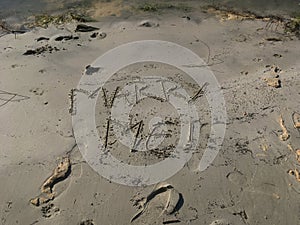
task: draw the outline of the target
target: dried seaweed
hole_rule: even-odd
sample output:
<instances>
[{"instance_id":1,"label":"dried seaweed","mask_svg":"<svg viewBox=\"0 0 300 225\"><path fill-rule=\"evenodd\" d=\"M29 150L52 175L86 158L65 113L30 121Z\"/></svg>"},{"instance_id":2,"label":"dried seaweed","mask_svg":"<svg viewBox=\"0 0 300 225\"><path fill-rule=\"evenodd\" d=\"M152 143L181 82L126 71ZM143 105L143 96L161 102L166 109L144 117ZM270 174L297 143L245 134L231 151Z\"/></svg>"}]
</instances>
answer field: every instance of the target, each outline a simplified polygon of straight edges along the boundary
<instances>
[{"instance_id":1,"label":"dried seaweed","mask_svg":"<svg viewBox=\"0 0 300 225\"><path fill-rule=\"evenodd\" d=\"M87 16L80 14L70 12L65 14L59 15L50 15L46 14L36 15L35 18L35 22L29 25L33 27L37 26L40 27L47 28L50 24L59 25L75 21L76 22L91 22L96 21Z\"/></svg>"}]
</instances>

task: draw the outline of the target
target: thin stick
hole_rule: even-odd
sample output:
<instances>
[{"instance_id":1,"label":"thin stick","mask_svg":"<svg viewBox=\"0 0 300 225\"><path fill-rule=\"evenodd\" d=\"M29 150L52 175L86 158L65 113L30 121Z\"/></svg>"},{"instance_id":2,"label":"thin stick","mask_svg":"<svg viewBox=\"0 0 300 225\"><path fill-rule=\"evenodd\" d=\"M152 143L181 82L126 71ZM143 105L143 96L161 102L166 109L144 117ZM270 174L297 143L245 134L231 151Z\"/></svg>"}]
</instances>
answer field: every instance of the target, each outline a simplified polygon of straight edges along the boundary
<instances>
[{"instance_id":1,"label":"thin stick","mask_svg":"<svg viewBox=\"0 0 300 225\"><path fill-rule=\"evenodd\" d=\"M133 148L132 147L131 152L134 152L135 149L134 148L136 147L136 143L141 130L143 124L143 120L139 122L139 126L135 137Z\"/></svg>"},{"instance_id":2,"label":"thin stick","mask_svg":"<svg viewBox=\"0 0 300 225\"><path fill-rule=\"evenodd\" d=\"M111 108L113 105L113 103L115 99L120 87L118 86L115 90L113 97L111 101Z\"/></svg>"},{"instance_id":3,"label":"thin stick","mask_svg":"<svg viewBox=\"0 0 300 225\"><path fill-rule=\"evenodd\" d=\"M105 141L105 150L107 148L108 142L109 129L110 123L110 119L108 119L107 122L107 127Z\"/></svg>"},{"instance_id":4,"label":"thin stick","mask_svg":"<svg viewBox=\"0 0 300 225\"><path fill-rule=\"evenodd\" d=\"M104 100L104 103L105 107L108 107L107 100L106 92L105 92L104 88L102 88Z\"/></svg>"},{"instance_id":5,"label":"thin stick","mask_svg":"<svg viewBox=\"0 0 300 225\"><path fill-rule=\"evenodd\" d=\"M196 100L198 98L202 96L203 96L205 90L203 89L209 84L207 82L203 84L203 85L199 90L189 101L189 103Z\"/></svg>"},{"instance_id":6,"label":"thin stick","mask_svg":"<svg viewBox=\"0 0 300 225\"><path fill-rule=\"evenodd\" d=\"M162 88L167 102L169 99L166 93L165 88L162 80L161 82Z\"/></svg>"},{"instance_id":7,"label":"thin stick","mask_svg":"<svg viewBox=\"0 0 300 225\"><path fill-rule=\"evenodd\" d=\"M94 98L95 94L102 88L100 87L98 88L89 95L88 98Z\"/></svg>"},{"instance_id":8,"label":"thin stick","mask_svg":"<svg viewBox=\"0 0 300 225\"><path fill-rule=\"evenodd\" d=\"M135 93L136 105L138 101L137 87L137 85L135 85Z\"/></svg>"},{"instance_id":9,"label":"thin stick","mask_svg":"<svg viewBox=\"0 0 300 225\"><path fill-rule=\"evenodd\" d=\"M141 121L133 125L126 130L127 131L134 128L138 125L139 125Z\"/></svg>"}]
</instances>

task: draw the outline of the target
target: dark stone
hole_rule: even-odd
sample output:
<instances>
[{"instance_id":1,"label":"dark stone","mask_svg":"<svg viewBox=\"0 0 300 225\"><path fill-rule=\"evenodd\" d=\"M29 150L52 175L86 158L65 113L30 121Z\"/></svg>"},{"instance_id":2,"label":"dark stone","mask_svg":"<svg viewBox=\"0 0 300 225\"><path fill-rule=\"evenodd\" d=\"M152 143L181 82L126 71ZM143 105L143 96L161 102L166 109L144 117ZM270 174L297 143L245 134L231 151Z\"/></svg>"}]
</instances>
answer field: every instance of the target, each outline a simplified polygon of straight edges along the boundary
<instances>
[{"instance_id":1,"label":"dark stone","mask_svg":"<svg viewBox=\"0 0 300 225\"><path fill-rule=\"evenodd\" d=\"M99 28L90 26L88 25L82 24L78 24L75 30L75 32L89 32L99 30Z\"/></svg>"},{"instance_id":2,"label":"dark stone","mask_svg":"<svg viewBox=\"0 0 300 225\"><path fill-rule=\"evenodd\" d=\"M34 50L28 50L22 55L35 55L37 52Z\"/></svg>"},{"instance_id":3,"label":"dark stone","mask_svg":"<svg viewBox=\"0 0 300 225\"><path fill-rule=\"evenodd\" d=\"M93 67L89 65L87 66L86 67L86 75L92 75L92 74L97 72L101 69L98 67Z\"/></svg>"},{"instance_id":4,"label":"dark stone","mask_svg":"<svg viewBox=\"0 0 300 225\"><path fill-rule=\"evenodd\" d=\"M89 36L92 38L96 38L98 34L98 32L95 32L91 35Z\"/></svg>"},{"instance_id":5,"label":"dark stone","mask_svg":"<svg viewBox=\"0 0 300 225\"><path fill-rule=\"evenodd\" d=\"M36 41L38 42L43 40L47 40L48 42L49 38L45 37L39 37Z\"/></svg>"},{"instance_id":6,"label":"dark stone","mask_svg":"<svg viewBox=\"0 0 300 225\"><path fill-rule=\"evenodd\" d=\"M78 36L75 36L75 37L71 35L66 35L68 36L60 36L55 38L55 41L70 40L72 40L75 39L73 40L78 39L80 38Z\"/></svg>"}]
</instances>

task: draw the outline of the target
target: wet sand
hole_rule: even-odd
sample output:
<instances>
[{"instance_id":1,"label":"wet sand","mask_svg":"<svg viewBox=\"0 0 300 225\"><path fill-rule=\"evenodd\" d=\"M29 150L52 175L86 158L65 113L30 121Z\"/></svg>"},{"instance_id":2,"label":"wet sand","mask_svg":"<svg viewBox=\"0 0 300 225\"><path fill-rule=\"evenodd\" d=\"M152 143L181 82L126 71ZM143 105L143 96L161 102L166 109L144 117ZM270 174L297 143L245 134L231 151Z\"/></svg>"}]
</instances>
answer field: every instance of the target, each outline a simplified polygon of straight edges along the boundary
<instances>
[{"instance_id":1,"label":"wet sand","mask_svg":"<svg viewBox=\"0 0 300 225\"><path fill-rule=\"evenodd\" d=\"M158 14L125 20L121 18L113 21L108 18L102 21L88 24L101 29L90 32L74 32L78 23L70 23L57 26L51 25L46 29L38 27L24 34L8 34L0 38L0 55L1 119L0 138L2 145L0 153L0 214L1 224L171 224L266 224L299 224L300 201L299 158L296 151L300 149L299 128L295 127L293 114L300 113L299 87L300 83L299 40L292 34L286 34L282 24L256 19L234 18L201 11L185 12L176 10L172 13ZM199 111L207 125L201 131L198 150L180 172L166 180L181 196L181 202L174 213L169 213L165 205L168 200L168 191L164 192L150 200L144 212L131 222L132 218L140 211L141 198L149 195L158 186L130 187L116 184L100 176L85 162L76 144L72 129L69 94L77 85L87 66L103 53L121 44L145 39L162 40L174 42L190 49L207 62L221 86L225 98L228 120L224 142L218 155L208 169L202 172L196 170L206 144L210 126L205 98L198 99ZM96 122L100 127L105 124L102 119L104 110L98 102ZM173 71L163 65L157 65L154 70L172 75ZM35 204L31 200L42 196L49 200ZM132 163L122 152L115 151L117 156ZM129 79L132 75L133 67L123 72ZM145 73L153 71L153 66L142 66ZM44 190L45 184L51 177L51 189ZM112 94L115 86L108 86L107 90ZM140 26L146 19L151 26ZM70 161L70 168L64 165L66 158ZM279 87L273 79L281 80ZM161 160L151 156L149 160ZM95 38L91 37L94 32L98 32Z\"/></svg>"}]
</instances>

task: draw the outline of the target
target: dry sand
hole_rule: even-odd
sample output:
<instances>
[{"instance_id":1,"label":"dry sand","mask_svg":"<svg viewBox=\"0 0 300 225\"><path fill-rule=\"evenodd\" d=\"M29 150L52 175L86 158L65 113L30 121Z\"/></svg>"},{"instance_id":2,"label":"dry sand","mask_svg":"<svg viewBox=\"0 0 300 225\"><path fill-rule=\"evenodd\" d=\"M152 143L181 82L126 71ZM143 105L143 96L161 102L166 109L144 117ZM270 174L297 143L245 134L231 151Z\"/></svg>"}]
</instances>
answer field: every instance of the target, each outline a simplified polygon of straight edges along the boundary
<instances>
[{"instance_id":1,"label":"dry sand","mask_svg":"<svg viewBox=\"0 0 300 225\"><path fill-rule=\"evenodd\" d=\"M257 20L221 20L213 15L201 12L195 12L187 18L182 18L183 14L178 12L171 16L162 15L129 21L99 22L89 24L100 28L99 32L104 32L106 37L90 38L91 33L74 33L76 24L67 24L57 27L51 26L47 29L37 28L27 33L18 35L8 34L0 38L0 115L1 120L0 137L1 142L0 161L0 220L2 225L21 224L98 224L110 225L129 224L189 224L194 225L257 224L296 225L300 223L300 193L298 149L300 149L300 133L293 123L293 113L300 113L300 64L299 60L300 42L295 36L283 34L282 25L269 27L267 21ZM205 147L209 126L201 130L201 141L199 151L181 171L166 181L181 195L181 202L175 213L167 213L163 212L168 202L168 192L164 192L150 200L145 211L131 223L131 218L139 212L138 206L142 198L148 196L155 187L129 187L116 184L104 179L85 162L75 144L72 129L71 116L68 112L70 104L68 95L71 89L76 87L84 71L85 67L106 51L123 43L146 39L154 39L174 42L190 49L207 61L222 87L226 102L228 121L224 143L217 157L208 169L200 173L195 170L199 158ZM51 185L51 193L54 197L39 206L32 205L29 201L40 195L45 181L62 168L55 169L66 156L70 158L71 166L69 173L63 170L59 180ZM204 103L198 107L203 114L203 120L210 120ZM39 48L45 51L34 55L23 55L26 51ZM172 74L172 71L162 65L157 65L159 73ZM150 24L160 24L150 27L139 26L146 18ZM129 80L134 67L123 72ZM56 41L56 37L73 35L74 37ZM271 82L275 78L280 80L280 87ZM41 37L46 37L50 40L36 41ZM150 71L146 65L141 72ZM99 115L97 123L104 123ZM119 152L115 153L121 157L126 157ZM114 89L108 86L109 91ZM282 117L284 124L280 123Z\"/></svg>"}]
</instances>

